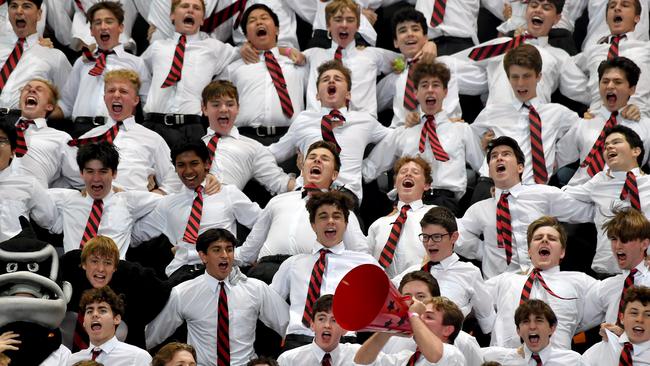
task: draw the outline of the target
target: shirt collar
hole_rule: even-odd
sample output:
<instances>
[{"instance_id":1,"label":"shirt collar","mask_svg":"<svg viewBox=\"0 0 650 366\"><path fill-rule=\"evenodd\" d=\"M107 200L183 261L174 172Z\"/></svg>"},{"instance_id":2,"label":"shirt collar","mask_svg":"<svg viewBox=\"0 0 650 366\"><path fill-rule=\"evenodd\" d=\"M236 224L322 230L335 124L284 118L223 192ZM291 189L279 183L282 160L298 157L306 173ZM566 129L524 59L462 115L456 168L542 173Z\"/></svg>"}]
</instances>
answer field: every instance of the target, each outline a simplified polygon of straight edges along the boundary
<instances>
[{"instance_id":1,"label":"shirt collar","mask_svg":"<svg viewBox=\"0 0 650 366\"><path fill-rule=\"evenodd\" d=\"M552 347L550 343L546 346L546 347L539 352L537 353L540 357L542 364L546 364L546 363L550 358L552 351ZM527 364L529 364L533 352L529 349L525 343L524 343L523 347L524 349L525 359Z\"/></svg>"},{"instance_id":2,"label":"shirt collar","mask_svg":"<svg viewBox=\"0 0 650 366\"><path fill-rule=\"evenodd\" d=\"M321 115L325 115L330 113L333 109L334 108L330 108L322 106L321 107ZM348 111L347 107L343 106L345 107L339 108L338 107L338 111L345 116L346 115Z\"/></svg>"},{"instance_id":3,"label":"shirt collar","mask_svg":"<svg viewBox=\"0 0 650 366\"><path fill-rule=\"evenodd\" d=\"M644 276L645 276L648 274L649 270L645 263L645 260L643 260L634 268L638 270L637 274ZM628 270L623 270L623 275L625 276L629 275L630 271Z\"/></svg>"},{"instance_id":4,"label":"shirt collar","mask_svg":"<svg viewBox=\"0 0 650 366\"><path fill-rule=\"evenodd\" d=\"M597 111L596 113L600 116L606 121L610 118L612 112L611 112L606 108L602 105ZM618 111L618 115L616 117L618 122L619 122L624 119L621 117L621 112L624 107Z\"/></svg>"},{"instance_id":5,"label":"shirt collar","mask_svg":"<svg viewBox=\"0 0 650 366\"><path fill-rule=\"evenodd\" d=\"M112 51L120 58L124 56L126 52L124 49L124 46L121 44L117 44L116 46L109 50L103 50L106 51ZM98 55L99 57L100 50L98 47L93 54L97 57Z\"/></svg>"},{"instance_id":6,"label":"shirt collar","mask_svg":"<svg viewBox=\"0 0 650 366\"><path fill-rule=\"evenodd\" d=\"M208 286L213 293L218 294L219 288L219 283L223 281L225 286L227 290L231 289L232 285L230 281L230 274L226 279L222 280L217 279L211 275L206 271L204 274L204 279L206 282ZM231 272L232 274L232 269Z\"/></svg>"},{"instance_id":7,"label":"shirt collar","mask_svg":"<svg viewBox=\"0 0 650 366\"><path fill-rule=\"evenodd\" d=\"M33 119L35 127L36 125L37 129L40 129L45 127L49 127L47 125L47 122L45 118L35 118L37 119ZM16 121L17 123L22 120L27 120L27 118L21 117Z\"/></svg>"},{"instance_id":8,"label":"shirt collar","mask_svg":"<svg viewBox=\"0 0 650 366\"><path fill-rule=\"evenodd\" d=\"M650 341L646 341L641 343L635 344L633 344L633 356L638 355L644 352L648 349L650 349ZM625 342L630 342L629 337L628 339L627 333L624 332L620 337L617 337L612 333L614 339L623 347Z\"/></svg>"},{"instance_id":9,"label":"shirt collar","mask_svg":"<svg viewBox=\"0 0 650 366\"><path fill-rule=\"evenodd\" d=\"M277 46L274 47L270 49L268 51L272 52L277 61L280 62L279 57L282 56L279 51ZM261 50L260 53L259 57L261 61L265 61L265 57L264 54L267 50Z\"/></svg>"},{"instance_id":10,"label":"shirt collar","mask_svg":"<svg viewBox=\"0 0 650 366\"><path fill-rule=\"evenodd\" d=\"M513 104L516 110L527 109L524 105L526 104L531 105L537 110L540 104L541 104L541 99L540 101L539 97L534 97L527 101L523 102L522 102L518 100L513 101Z\"/></svg>"},{"instance_id":11,"label":"shirt collar","mask_svg":"<svg viewBox=\"0 0 650 366\"><path fill-rule=\"evenodd\" d=\"M521 181L508 189L502 190L504 189L496 188L495 186L495 195L494 200L499 200L501 193L505 191L509 192L512 196L516 198L523 188Z\"/></svg>"},{"instance_id":12,"label":"shirt collar","mask_svg":"<svg viewBox=\"0 0 650 366\"><path fill-rule=\"evenodd\" d=\"M451 252L453 253L449 256L445 258L440 261L440 264L444 269L448 268L455 263L459 261L459 258L457 254L453 252Z\"/></svg>"},{"instance_id":13,"label":"shirt collar","mask_svg":"<svg viewBox=\"0 0 650 366\"><path fill-rule=\"evenodd\" d=\"M625 180L627 175L627 171L613 171L609 168L606 173L609 178L614 179L618 179ZM642 173L639 167L634 168L630 171L637 177L641 176L643 174Z\"/></svg>"},{"instance_id":14,"label":"shirt collar","mask_svg":"<svg viewBox=\"0 0 650 366\"><path fill-rule=\"evenodd\" d=\"M316 254L322 249L327 249L331 252L335 254L342 254L345 249L345 246L342 240L339 244L329 248L324 247L323 245L316 241L312 248L312 254Z\"/></svg>"},{"instance_id":15,"label":"shirt collar","mask_svg":"<svg viewBox=\"0 0 650 366\"><path fill-rule=\"evenodd\" d=\"M222 137L225 136L234 137L232 138L238 139L240 138L240 134L236 126L233 126L231 129L229 134L227 135L222 135ZM203 137L211 137L217 132L215 131L209 127L208 126L206 135Z\"/></svg>"},{"instance_id":16,"label":"shirt collar","mask_svg":"<svg viewBox=\"0 0 650 366\"><path fill-rule=\"evenodd\" d=\"M37 32L35 33L30 35L26 37L25 42L23 45L24 50L31 47L36 44L38 44L39 38L39 36ZM11 38L14 44L18 42L19 37L12 32L11 34Z\"/></svg>"},{"instance_id":17,"label":"shirt collar","mask_svg":"<svg viewBox=\"0 0 650 366\"><path fill-rule=\"evenodd\" d=\"M418 200L414 201L407 204L410 205L411 211L414 211L419 209L419 208L423 207L424 204L423 204L422 200ZM401 208L407 203L401 202L403 201L398 201L398 203L397 207L398 211L402 209Z\"/></svg>"},{"instance_id":18,"label":"shirt collar","mask_svg":"<svg viewBox=\"0 0 650 366\"><path fill-rule=\"evenodd\" d=\"M10 164L9 166L5 168L6 169L0 171L0 181L4 180L8 178L13 174L12 167Z\"/></svg>"},{"instance_id":19,"label":"shirt collar","mask_svg":"<svg viewBox=\"0 0 650 366\"><path fill-rule=\"evenodd\" d=\"M344 51L346 51L346 54L350 51L356 49L356 42L355 40L351 40L353 41L349 43L347 47L343 48ZM332 54L333 56L336 50L339 46L332 38L331 46ZM343 55L344 57L345 55L345 54Z\"/></svg>"},{"instance_id":20,"label":"shirt collar","mask_svg":"<svg viewBox=\"0 0 650 366\"><path fill-rule=\"evenodd\" d=\"M548 269L540 271L544 274L548 273L551 274L559 273L560 271L560 266L559 265L552 267Z\"/></svg>"},{"instance_id":21,"label":"shirt collar","mask_svg":"<svg viewBox=\"0 0 650 366\"><path fill-rule=\"evenodd\" d=\"M194 195L196 191L195 189L191 189L184 185L183 186L183 192L188 195L192 197L194 197ZM204 179L201 184L201 185L203 188L203 192L205 192L205 188L206 180Z\"/></svg>"},{"instance_id":22,"label":"shirt collar","mask_svg":"<svg viewBox=\"0 0 650 366\"><path fill-rule=\"evenodd\" d=\"M312 353L319 362L319 364L320 364L323 358L326 353L329 353L332 358L331 363L335 364L334 360L335 356L334 355L339 352L337 352L339 348L338 345L333 351L329 352L326 352L315 343L315 341L311 341L313 342L309 345L309 348Z\"/></svg>"},{"instance_id":23,"label":"shirt collar","mask_svg":"<svg viewBox=\"0 0 650 366\"><path fill-rule=\"evenodd\" d=\"M122 121L124 127L127 131L136 126L135 117L131 116ZM116 124L116 121L109 117L108 116L108 121L110 126L109 128Z\"/></svg>"},{"instance_id":24,"label":"shirt collar","mask_svg":"<svg viewBox=\"0 0 650 366\"><path fill-rule=\"evenodd\" d=\"M444 110L440 110L438 113L434 114L434 118L436 123L436 125L441 125L440 124L445 122L448 120L448 116L446 112ZM422 123L426 122L426 114L424 114L420 108L420 120Z\"/></svg>"},{"instance_id":25,"label":"shirt collar","mask_svg":"<svg viewBox=\"0 0 650 366\"><path fill-rule=\"evenodd\" d=\"M540 37L532 38L525 40L525 43L528 43L542 47L544 47L548 45L548 36L542 36Z\"/></svg>"},{"instance_id":26,"label":"shirt collar","mask_svg":"<svg viewBox=\"0 0 650 366\"><path fill-rule=\"evenodd\" d=\"M87 349L89 353L90 355L94 349L98 347L101 348L102 352L107 354L111 352L118 344L119 342L115 335L114 336L103 344L101 345L95 345L91 343L90 343L88 348Z\"/></svg>"},{"instance_id":27,"label":"shirt collar","mask_svg":"<svg viewBox=\"0 0 650 366\"><path fill-rule=\"evenodd\" d=\"M193 34L191 35L185 34L186 38L186 43L193 42L201 40L200 32L195 33L197 34ZM182 34L177 32L174 32L174 36L173 39L177 44Z\"/></svg>"}]
</instances>

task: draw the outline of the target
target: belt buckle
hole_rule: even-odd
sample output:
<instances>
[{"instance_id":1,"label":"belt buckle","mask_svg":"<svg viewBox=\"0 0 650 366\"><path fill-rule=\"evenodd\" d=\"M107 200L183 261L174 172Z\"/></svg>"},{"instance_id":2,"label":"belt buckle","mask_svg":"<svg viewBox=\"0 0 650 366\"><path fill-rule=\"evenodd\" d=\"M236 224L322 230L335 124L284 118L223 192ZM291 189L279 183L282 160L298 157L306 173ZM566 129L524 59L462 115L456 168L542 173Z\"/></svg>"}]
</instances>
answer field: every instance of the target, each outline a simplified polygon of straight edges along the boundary
<instances>
[{"instance_id":1,"label":"belt buckle","mask_svg":"<svg viewBox=\"0 0 650 366\"><path fill-rule=\"evenodd\" d=\"M265 137L272 136L276 135L276 130L275 126L258 126L256 129L256 135L259 137ZM264 134L259 131L263 131L266 133Z\"/></svg>"},{"instance_id":2,"label":"belt buckle","mask_svg":"<svg viewBox=\"0 0 650 366\"><path fill-rule=\"evenodd\" d=\"M91 118L91 123L95 126L100 126L104 124L104 117L100 116L95 116Z\"/></svg>"},{"instance_id":3,"label":"belt buckle","mask_svg":"<svg viewBox=\"0 0 650 366\"><path fill-rule=\"evenodd\" d=\"M263 131L267 128L264 126L259 126L255 128L256 135L259 137L263 137L268 136L268 134L264 134L260 132Z\"/></svg>"},{"instance_id":4,"label":"belt buckle","mask_svg":"<svg viewBox=\"0 0 650 366\"><path fill-rule=\"evenodd\" d=\"M176 116L173 114L164 114L163 117L163 123L167 126L172 126L176 123L173 122L175 121L169 122L173 117L175 120Z\"/></svg>"},{"instance_id":5,"label":"belt buckle","mask_svg":"<svg viewBox=\"0 0 650 366\"><path fill-rule=\"evenodd\" d=\"M9 108L0 108L0 114L4 115L8 115L11 111L11 109Z\"/></svg>"}]
</instances>

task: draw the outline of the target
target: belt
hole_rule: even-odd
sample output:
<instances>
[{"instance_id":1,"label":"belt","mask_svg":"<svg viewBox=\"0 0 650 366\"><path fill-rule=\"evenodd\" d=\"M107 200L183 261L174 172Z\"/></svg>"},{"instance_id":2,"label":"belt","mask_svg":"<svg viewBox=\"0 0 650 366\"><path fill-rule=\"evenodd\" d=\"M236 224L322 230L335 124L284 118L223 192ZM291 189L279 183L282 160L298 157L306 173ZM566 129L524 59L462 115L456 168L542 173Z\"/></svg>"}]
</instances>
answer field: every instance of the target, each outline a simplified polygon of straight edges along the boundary
<instances>
[{"instance_id":1,"label":"belt","mask_svg":"<svg viewBox=\"0 0 650 366\"><path fill-rule=\"evenodd\" d=\"M160 123L169 126L179 126L187 124L202 124L202 118L200 115L188 114L177 114L169 113L171 114L159 113L149 113L147 116L148 120L156 123Z\"/></svg>"},{"instance_id":2,"label":"belt","mask_svg":"<svg viewBox=\"0 0 650 366\"><path fill-rule=\"evenodd\" d=\"M91 125L97 126L104 125L106 121L106 117L102 116L96 116L92 117L88 116L81 116L75 118L74 123L93 124Z\"/></svg>"},{"instance_id":3,"label":"belt","mask_svg":"<svg viewBox=\"0 0 650 366\"><path fill-rule=\"evenodd\" d=\"M312 342L314 337L312 336L297 334L287 334L285 338L286 341L292 341L304 343L310 343ZM357 337L355 336L342 336L341 339L340 343L357 343Z\"/></svg>"},{"instance_id":4,"label":"belt","mask_svg":"<svg viewBox=\"0 0 650 366\"><path fill-rule=\"evenodd\" d=\"M265 263L273 263L280 264L290 257L290 255L285 255L280 254L276 255L273 255L265 256L261 258L258 260L258 264Z\"/></svg>"},{"instance_id":5,"label":"belt","mask_svg":"<svg viewBox=\"0 0 650 366\"><path fill-rule=\"evenodd\" d=\"M441 40L450 41L468 41L473 43L473 42L472 38L468 37L463 37L451 36L441 35L430 40L435 41L443 41Z\"/></svg>"},{"instance_id":6,"label":"belt","mask_svg":"<svg viewBox=\"0 0 650 366\"><path fill-rule=\"evenodd\" d=\"M270 136L283 135L287 132L289 127L264 126L254 127L249 127L246 126L242 127L238 127L239 132L245 134L250 135L254 135L260 137Z\"/></svg>"},{"instance_id":7,"label":"belt","mask_svg":"<svg viewBox=\"0 0 650 366\"><path fill-rule=\"evenodd\" d=\"M443 196L455 199L455 195L452 191L445 189L431 189L429 194L432 196L437 197Z\"/></svg>"},{"instance_id":8,"label":"belt","mask_svg":"<svg viewBox=\"0 0 650 366\"><path fill-rule=\"evenodd\" d=\"M4 108L0 108L0 115L15 115L20 116L21 114L21 110L19 109Z\"/></svg>"}]
</instances>

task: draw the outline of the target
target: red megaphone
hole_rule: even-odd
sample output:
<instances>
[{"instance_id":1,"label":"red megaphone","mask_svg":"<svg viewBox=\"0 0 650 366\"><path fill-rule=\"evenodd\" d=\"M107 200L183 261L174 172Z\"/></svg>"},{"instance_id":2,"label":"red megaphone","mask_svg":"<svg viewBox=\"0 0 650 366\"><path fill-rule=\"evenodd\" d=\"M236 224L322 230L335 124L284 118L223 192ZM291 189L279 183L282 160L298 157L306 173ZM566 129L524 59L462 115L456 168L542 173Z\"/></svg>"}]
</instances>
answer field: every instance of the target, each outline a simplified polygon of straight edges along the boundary
<instances>
[{"instance_id":1,"label":"red megaphone","mask_svg":"<svg viewBox=\"0 0 650 366\"><path fill-rule=\"evenodd\" d=\"M345 275L337 287L333 300L333 313L337 322L343 329L351 331L388 331L411 334L411 328L408 319L408 306L401 295L393 285L384 271L380 267L370 264L365 264L356 267Z\"/></svg>"}]
</instances>

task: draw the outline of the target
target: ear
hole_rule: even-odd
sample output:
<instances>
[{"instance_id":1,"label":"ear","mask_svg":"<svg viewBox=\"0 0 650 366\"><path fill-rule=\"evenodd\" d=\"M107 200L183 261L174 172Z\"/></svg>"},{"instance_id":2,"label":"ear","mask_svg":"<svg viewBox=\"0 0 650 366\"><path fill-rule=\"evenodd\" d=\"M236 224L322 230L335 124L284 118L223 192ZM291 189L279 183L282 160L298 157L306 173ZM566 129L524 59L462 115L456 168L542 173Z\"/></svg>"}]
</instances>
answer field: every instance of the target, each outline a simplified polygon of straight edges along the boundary
<instances>
[{"instance_id":1,"label":"ear","mask_svg":"<svg viewBox=\"0 0 650 366\"><path fill-rule=\"evenodd\" d=\"M199 256L203 264L206 264L208 262L207 259L207 254L201 251L198 251Z\"/></svg>"},{"instance_id":2,"label":"ear","mask_svg":"<svg viewBox=\"0 0 650 366\"><path fill-rule=\"evenodd\" d=\"M137 91L136 92L135 105L138 105L140 103L140 99L139 95L136 94L140 91L135 90Z\"/></svg>"},{"instance_id":3,"label":"ear","mask_svg":"<svg viewBox=\"0 0 650 366\"><path fill-rule=\"evenodd\" d=\"M124 29L124 25L123 23L119 25L120 34L121 33L123 33Z\"/></svg>"},{"instance_id":4,"label":"ear","mask_svg":"<svg viewBox=\"0 0 650 366\"><path fill-rule=\"evenodd\" d=\"M113 317L113 323L116 327L117 326L121 323L121 315L118 314Z\"/></svg>"},{"instance_id":5,"label":"ear","mask_svg":"<svg viewBox=\"0 0 650 366\"><path fill-rule=\"evenodd\" d=\"M53 104L49 103L46 106L46 111L50 112L54 110L55 108L55 106Z\"/></svg>"},{"instance_id":6,"label":"ear","mask_svg":"<svg viewBox=\"0 0 650 366\"><path fill-rule=\"evenodd\" d=\"M339 173L338 171L334 170L332 174L332 182L334 182L338 177Z\"/></svg>"},{"instance_id":7,"label":"ear","mask_svg":"<svg viewBox=\"0 0 650 366\"><path fill-rule=\"evenodd\" d=\"M458 231L454 231L450 236L450 239L453 245L457 241L459 237L459 233Z\"/></svg>"},{"instance_id":8,"label":"ear","mask_svg":"<svg viewBox=\"0 0 650 366\"><path fill-rule=\"evenodd\" d=\"M644 253L648 251L647 250L650 245L650 239L644 239L642 242L642 248Z\"/></svg>"},{"instance_id":9,"label":"ear","mask_svg":"<svg viewBox=\"0 0 650 366\"><path fill-rule=\"evenodd\" d=\"M562 248L561 251L560 256L560 260L562 260L565 256L566 252L566 248Z\"/></svg>"},{"instance_id":10,"label":"ear","mask_svg":"<svg viewBox=\"0 0 650 366\"><path fill-rule=\"evenodd\" d=\"M453 325L447 325L442 327L442 335L446 338L448 339L450 335L454 332L455 328Z\"/></svg>"}]
</instances>

